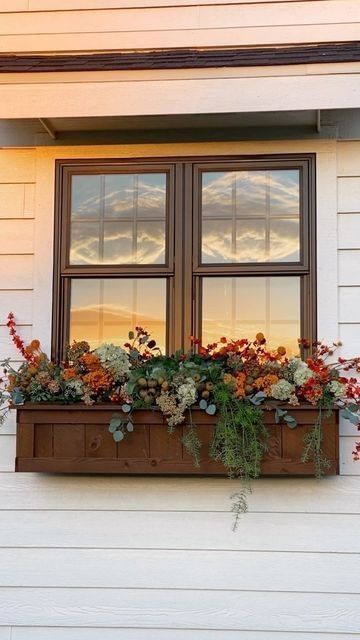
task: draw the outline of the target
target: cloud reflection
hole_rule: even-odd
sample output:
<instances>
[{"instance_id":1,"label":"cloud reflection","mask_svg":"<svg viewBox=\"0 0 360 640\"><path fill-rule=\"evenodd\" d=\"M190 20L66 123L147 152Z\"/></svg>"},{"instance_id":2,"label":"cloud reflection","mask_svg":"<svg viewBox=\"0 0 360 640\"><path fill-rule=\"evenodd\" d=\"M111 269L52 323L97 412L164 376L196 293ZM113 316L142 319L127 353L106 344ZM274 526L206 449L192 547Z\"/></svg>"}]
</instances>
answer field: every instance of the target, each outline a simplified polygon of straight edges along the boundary
<instances>
[{"instance_id":1,"label":"cloud reflection","mask_svg":"<svg viewBox=\"0 0 360 640\"><path fill-rule=\"evenodd\" d=\"M135 209L140 217L155 217L165 218L166 206L166 174L103 174L87 176L81 175L72 177L72 203L71 210L72 220L95 217L99 218L102 207L106 217L132 217Z\"/></svg>"},{"instance_id":2,"label":"cloud reflection","mask_svg":"<svg viewBox=\"0 0 360 640\"><path fill-rule=\"evenodd\" d=\"M203 217L202 230L202 259L204 263L219 262L236 262L297 261L299 257L299 172L295 170L271 171L205 172L203 176L202 201L202 213Z\"/></svg>"},{"instance_id":3,"label":"cloud reflection","mask_svg":"<svg viewBox=\"0 0 360 640\"><path fill-rule=\"evenodd\" d=\"M203 172L202 204L204 215L214 215L218 216L221 211L231 210L235 203L237 213L252 215L265 215L267 204L270 208L271 213L275 215L284 215L299 214L299 170L281 170L263 171L255 170L249 171Z\"/></svg>"},{"instance_id":4,"label":"cloud reflection","mask_svg":"<svg viewBox=\"0 0 360 640\"><path fill-rule=\"evenodd\" d=\"M81 176L72 176L71 245L70 259L72 264L164 264L165 260L166 178L166 174L148 174L116 174Z\"/></svg>"},{"instance_id":5,"label":"cloud reflection","mask_svg":"<svg viewBox=\"0 0 360 640\"><path fill-rule=\"evenodd\" d=\"M165 264L165 223L151 222L138 222L137 227L137 235L134 239L132 223L105 222L104 226L103 245L103 258L100 257L100 229L97 223L80 222L72 225L70 257L71 264L135 264Z\"/></svg>"}]
</instances>

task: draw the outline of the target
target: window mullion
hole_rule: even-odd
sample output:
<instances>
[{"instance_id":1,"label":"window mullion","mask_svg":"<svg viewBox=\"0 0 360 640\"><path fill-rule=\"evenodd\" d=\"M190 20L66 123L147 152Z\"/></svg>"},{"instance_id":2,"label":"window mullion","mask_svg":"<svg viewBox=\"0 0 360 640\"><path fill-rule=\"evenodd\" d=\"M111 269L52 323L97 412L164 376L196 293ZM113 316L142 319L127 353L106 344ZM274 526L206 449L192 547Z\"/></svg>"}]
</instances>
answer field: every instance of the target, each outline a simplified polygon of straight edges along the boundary
<instances>
[{"instance_id":1,"label":"window mullion","mask_svg":"<svg viewBox=\"0 0 360 640\"><path fill-rule=\"evenodd\" d=\"M182 346L186 350L190 347L189 336L195 332L194 321L198 314L199 302L194 296L193 271L193 266L194 256L197 252L197 246L198 236L194 232L193 219L197 219L197 215L194 211L194 190L197 191L194 185L193 172L193 166L191 162L184 165L183 189L184 196L183 209L184 231L183 268L183 311L182 315L183 329L183 335ZM193 308L196 303L197 309Z\"/></svg>"}]
</instances>

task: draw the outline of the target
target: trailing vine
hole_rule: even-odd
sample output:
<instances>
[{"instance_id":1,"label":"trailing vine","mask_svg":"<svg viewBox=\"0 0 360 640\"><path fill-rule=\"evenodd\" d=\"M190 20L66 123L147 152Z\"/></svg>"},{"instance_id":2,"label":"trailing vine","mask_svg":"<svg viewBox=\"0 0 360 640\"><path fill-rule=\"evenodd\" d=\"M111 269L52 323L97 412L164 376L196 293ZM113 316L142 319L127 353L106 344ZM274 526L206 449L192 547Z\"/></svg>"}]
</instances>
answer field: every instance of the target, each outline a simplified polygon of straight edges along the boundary
<instances>
[{"instance_id":1,"label":"trailing vine","mask_svg":"<svg viewBox=\"0 0 360 640\"><path fill-rule=\"evenodd\" d=\"M219 384L214 393L214 401L218 408L218 415L210 450L211 457L215 460L222 463L230 478L240 478L242 484L239 490L231 496L232 501L232 511L235 515L232 530L236 530L239 522L240 514L247 512L247 496L251 491L250 481L260 475L260 468L262 459L267 447L268 430L265 428L263 411L249 400L237 401L228 386Z\"/></svg>"},{"instance_id":2,"label":"trailing vine","mask_svg":"<svg viewBox=\"0 0 360 640\"><path fill-rule=\"evenodd\" d=\"M318 414L314 425L309 433L306 434L304 438L304 449L301 458L301 462L305 463L310 461L314 461L314 474L316 478L320 478L324 475L325 471L331 467L331 463L325 455L323 451L322 444L324 436L322 427L323 416L325 412L325 417L329 417L333 411L329 408L324 408L320 402L318 409Z\"/></svg>"},{"instance_id":3,"label":"trailing vine","mask_svg":"<svg viewBox=\"0 0 360 640\"><path fill-rule=\"evenodd\" d=\"M266 438L268 433L264 423L262 409L253 405L247 400L237 401L226 385L219 385L214 392L214 400L218 409L218 416L210 451L213 459L222 463L230 477L241 477L247 480L258 477L260 472L260 466L263 455L266 450Z\"/></svg>"}]
</instances>

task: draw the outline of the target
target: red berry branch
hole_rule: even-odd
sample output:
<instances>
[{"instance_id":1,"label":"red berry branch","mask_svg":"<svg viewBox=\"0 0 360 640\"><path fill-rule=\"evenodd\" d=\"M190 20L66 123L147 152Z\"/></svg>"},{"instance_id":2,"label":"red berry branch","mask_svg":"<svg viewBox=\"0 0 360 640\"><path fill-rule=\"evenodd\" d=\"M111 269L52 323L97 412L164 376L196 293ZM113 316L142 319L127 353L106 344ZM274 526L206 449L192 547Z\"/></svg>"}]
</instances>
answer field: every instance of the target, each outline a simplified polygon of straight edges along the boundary
<instances>
[{"instance_id":1,"label":"red berry branch","mask_svg":"<svg viewBox=\"0 0 360 640\"><path fill-rule=\"evenodd\" d=\"M9 312L6 325L9 329L9 333L15 346L27 362L32 363L37 362L38 356L34 353L39 351L40 347L40 342L37 340L33 340L27 347L17 332L15 319L13 313Z\"/></svg>"}]
</instances>

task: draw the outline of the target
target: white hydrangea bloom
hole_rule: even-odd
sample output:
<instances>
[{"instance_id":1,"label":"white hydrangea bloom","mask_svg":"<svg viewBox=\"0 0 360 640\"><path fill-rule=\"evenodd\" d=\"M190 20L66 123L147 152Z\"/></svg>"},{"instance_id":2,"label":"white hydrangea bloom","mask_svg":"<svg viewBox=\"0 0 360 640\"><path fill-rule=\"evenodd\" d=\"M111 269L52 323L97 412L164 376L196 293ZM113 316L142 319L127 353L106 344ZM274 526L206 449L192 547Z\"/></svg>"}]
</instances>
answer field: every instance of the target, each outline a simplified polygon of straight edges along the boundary
<instances>
[{"instance_id":1,"label":"white hydrangea bloom","mask_svg":"<svg viewBox=\"0 0 360 640\"><path fill-rule=\"evenodd\" d=\"M297 367L293 374L294 382L297 386L301 386L307 382L307 380L313 376L313 372L309 368L307 364L298 357Z\"/></svg>"},{"instance_id":2,"label":"white hydrangea bloom","mask_svg":"<svg viewBox=\"0 0 360 640\"><path fill-rule=\"evenodd\" d=\"M71 394L70 395L82 396L84 392L84 385L82 381L78 379L71 379L66 382L65 393L65 395Z\"/></svg>"},{"instance_id":3,"label":"white hydrangea bloom","mask_svg":"<svg viewBox=\"0 0 360 640\"><path fill-rule=\"evenodd\" d=\"M292 395L293 395L295 388L291 383L284 379L278 380L278 382L271 386L271 397L277 400L289 400Z\"/></svg>"},{"instance_id":4,"label":"white hydrangea bloom","mask_svg":"<svg viewBox=\"0 0 360 640\"><path fill-rule=\"evenodd\" d=\"M96 349L94 352L99 359L103 367L107 369L114 376L115 380L120 380L125 379L131 367L127 352L120 347L113 344L107 344L105 343Z\"/></svg>"},{"instance_id":5,"label":"white hydrangea bloom","mask_svg":"<svg viewBox=\"0 0 360 640\"><path fill-rule=\"evenodd\" d=\"M181 405L185 408L191 406L195 402L197 394L196 387L195 383L193 379L188 379L187 381L179 386L177 390L177 396Z\"/></svg>"},{"instance_id":6,"label":"white hydrangea bloom","mask_svg":"<svg viewBox=\"0 0 360 640\"><path fill-rule=\"evenodd\" d=\"M337 398L343 397L345 394L346 389L346 385L341 383L337 380L333 380L328 384L328 388L331 393Z\"/></svg>"}]
</instances>

